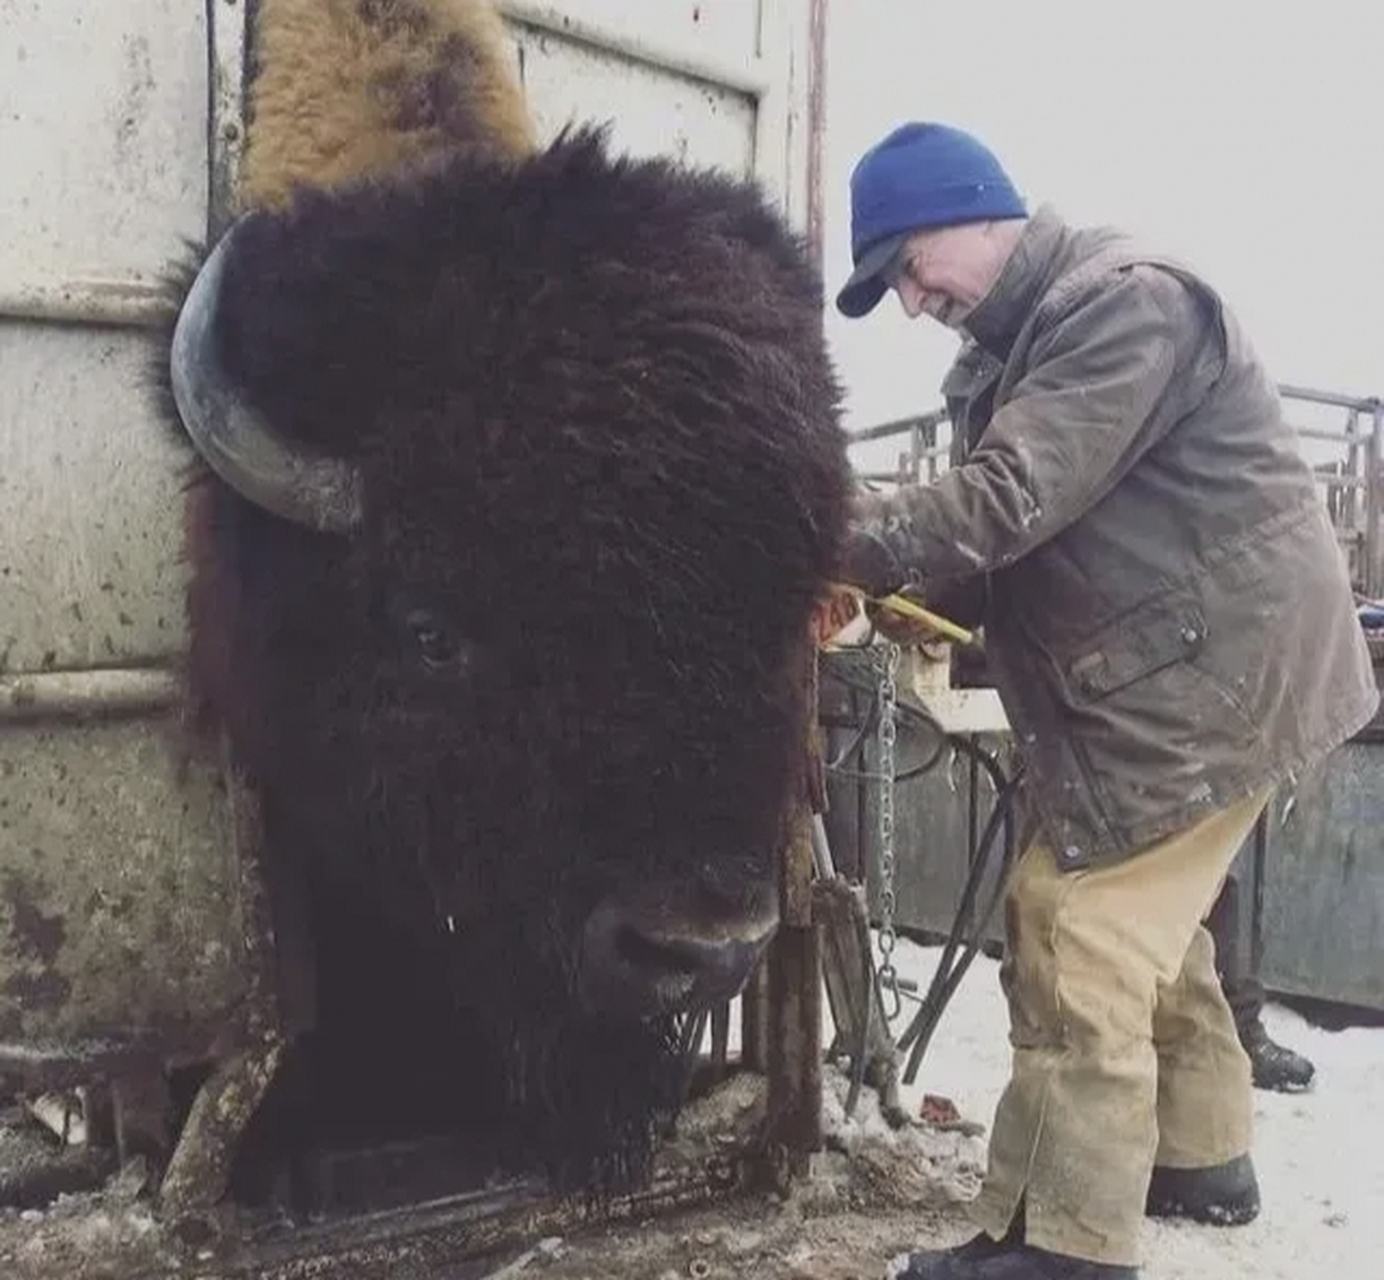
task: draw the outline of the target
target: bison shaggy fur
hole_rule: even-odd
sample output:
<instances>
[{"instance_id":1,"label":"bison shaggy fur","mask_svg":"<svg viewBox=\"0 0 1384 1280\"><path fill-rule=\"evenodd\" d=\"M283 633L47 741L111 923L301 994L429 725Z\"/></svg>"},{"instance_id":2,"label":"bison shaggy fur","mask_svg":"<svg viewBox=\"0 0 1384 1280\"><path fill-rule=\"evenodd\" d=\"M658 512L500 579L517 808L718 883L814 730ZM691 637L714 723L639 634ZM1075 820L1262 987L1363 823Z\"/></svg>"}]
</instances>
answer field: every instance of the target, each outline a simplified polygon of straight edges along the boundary
<instances>
[{"instance_id":1,"label":"bison shaggy fur","mask_svg":"<svg viewBox=\"0 0 1384 1280\"><path fill-rule=\"evenodd\" d=\"M849 490L837 390L822 334L820 283L800 242L754 185L661 161L616 158L600 130L577 129L537 149L507 81L493 13L459 0L261 0L258 82L242 216L217 298L214 353L243 403L293 447L348 461L362 478L362 520L348 534L317 532L264 511L208 472L191 495L190 690L202 731L223 736L263 802L266 864L280 902L301 902L312 940L317 1012L295 1067L316 1081L272 1126L312 1142L349 1112L358 1139L438 1127L492 1133L507 1163L544 1165L564 1182L611 1186L643 1173L659 1121L677 1108L682 1082L675 1021L695 1001L671 951L690 935L720 945L744 920L773 920L778 860L801 792L810 610L837 565ZM324 41L346 23L357 65L339 78ZM639 926L607 937L592 925L613 909ZM398 1102L386 1120L360 1101L389 1095Z\"/></svg>"}]
</instances>

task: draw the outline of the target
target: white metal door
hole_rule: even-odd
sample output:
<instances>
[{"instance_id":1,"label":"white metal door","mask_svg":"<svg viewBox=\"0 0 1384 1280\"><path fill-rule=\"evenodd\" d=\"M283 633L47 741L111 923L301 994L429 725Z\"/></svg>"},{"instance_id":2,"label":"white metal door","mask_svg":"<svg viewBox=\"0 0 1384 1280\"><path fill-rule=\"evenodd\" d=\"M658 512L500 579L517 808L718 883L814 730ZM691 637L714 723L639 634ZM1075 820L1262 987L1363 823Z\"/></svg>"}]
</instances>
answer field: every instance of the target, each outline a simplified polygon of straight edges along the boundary
<instances>
[{"instance_id":1,"label":"white metal door","mask_svg":"<svg viewBox=\"0 0 1384 1280\"><path fill-rule=\"evenodd\" d=\"M798 230L807 230L811 211L814 53L814 22L820 39L822 0L535 0L499 0L514 34L521 78L542 136L550 137L571 120L610 121L615 145L633 155L668 155L691 164L717 166L738 177L755 178L776 198Z\"/></svg>"}]
</instances>

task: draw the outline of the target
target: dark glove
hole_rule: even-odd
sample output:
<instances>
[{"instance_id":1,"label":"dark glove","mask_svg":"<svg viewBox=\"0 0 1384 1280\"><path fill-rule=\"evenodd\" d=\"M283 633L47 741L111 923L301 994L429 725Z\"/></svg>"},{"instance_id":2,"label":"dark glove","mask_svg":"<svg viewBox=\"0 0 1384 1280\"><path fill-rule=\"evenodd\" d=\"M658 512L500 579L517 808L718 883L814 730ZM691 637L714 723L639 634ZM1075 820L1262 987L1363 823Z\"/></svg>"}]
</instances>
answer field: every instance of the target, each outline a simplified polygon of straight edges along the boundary
<instances>
[{"instance_id":1,"label":"dark glove","mask_svg":"<svg viewBox=\"0 0 1384 1280\"><path fill-rule=\"evenodd\" d=\"M908 574L882 538L881 532L890 503L889 497L859 488L852 496L850 518L842 560L841 576L844 582L861 590L868 596L880 596L892 593L910 579Z\"/></svg>"},{"instance_id":2,"label":"dark glove","mask_svg":"<svg viewBox=\"0 0 1384 1280\"><path fill-rule=\"evenodd\" d=\"M854 525L849 529L843 555L841 577L845 583L859 588L868 596L878 597L892 593L905 583L907 576L890 550L876 534L858 525Z\"/></svg>"}]
</instances>

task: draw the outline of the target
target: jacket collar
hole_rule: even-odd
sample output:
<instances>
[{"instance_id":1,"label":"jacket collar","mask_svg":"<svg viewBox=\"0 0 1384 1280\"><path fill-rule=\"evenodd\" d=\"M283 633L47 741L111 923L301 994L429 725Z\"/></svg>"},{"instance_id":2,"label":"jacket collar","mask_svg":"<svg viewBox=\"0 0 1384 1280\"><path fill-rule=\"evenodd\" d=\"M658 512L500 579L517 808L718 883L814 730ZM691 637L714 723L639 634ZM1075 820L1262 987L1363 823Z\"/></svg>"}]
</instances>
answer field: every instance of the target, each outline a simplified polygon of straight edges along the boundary
<instances>
[{"instance_id":1,"label":"jacket collar","mask_svg":"<svg viewBox=\"0 0 1384 1280\"><path fill-rule=\"evenodd\" d=\"M1043 205L1030 217L1014 249L988 293L971 310L964 324L967 335L992 354L1003 356L1059 273L1072 232L1051 206Z\"/></svg>"}]
</instances>

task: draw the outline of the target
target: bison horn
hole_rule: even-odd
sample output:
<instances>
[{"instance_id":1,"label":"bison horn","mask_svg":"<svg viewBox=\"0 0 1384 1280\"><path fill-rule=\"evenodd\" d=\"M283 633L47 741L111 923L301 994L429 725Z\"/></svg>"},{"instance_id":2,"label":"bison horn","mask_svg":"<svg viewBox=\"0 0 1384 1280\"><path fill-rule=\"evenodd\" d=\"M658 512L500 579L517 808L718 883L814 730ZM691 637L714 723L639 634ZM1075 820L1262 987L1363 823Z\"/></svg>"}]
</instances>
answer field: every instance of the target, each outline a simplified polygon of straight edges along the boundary
<instances>
[{"instance_id":1,"label":"bison horn","mask_svg":"<svg viewBox=\"0 0 1384 1280\"><path fill-rule=\"evenodd\" d=\"M346 532L359 524L362 513L362 485L358 469L344 460L316 454L284 442L258 413L241 401L219 358L213 332L225 262L237 227L233 226L217 244L197 274L176 319L170 354L171 387L177 411L196 449L213 471L247 500L283 518L325 532Z\"/></svg>"}]
</instances>

